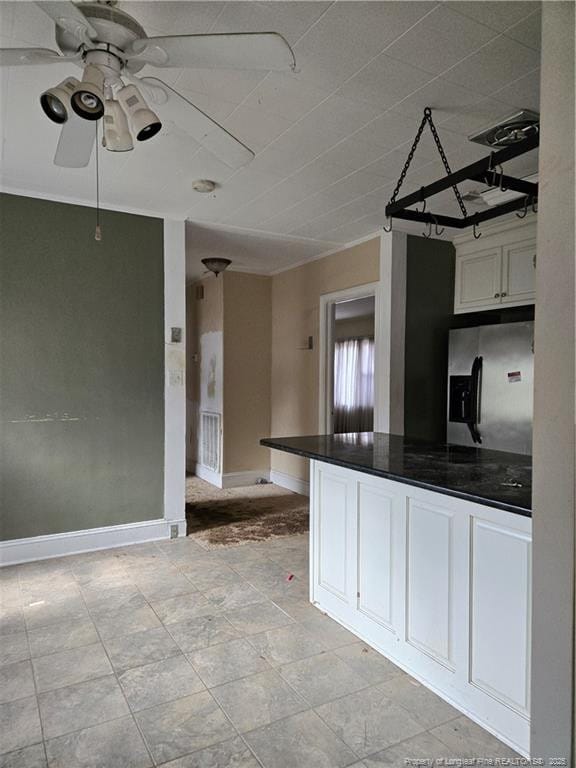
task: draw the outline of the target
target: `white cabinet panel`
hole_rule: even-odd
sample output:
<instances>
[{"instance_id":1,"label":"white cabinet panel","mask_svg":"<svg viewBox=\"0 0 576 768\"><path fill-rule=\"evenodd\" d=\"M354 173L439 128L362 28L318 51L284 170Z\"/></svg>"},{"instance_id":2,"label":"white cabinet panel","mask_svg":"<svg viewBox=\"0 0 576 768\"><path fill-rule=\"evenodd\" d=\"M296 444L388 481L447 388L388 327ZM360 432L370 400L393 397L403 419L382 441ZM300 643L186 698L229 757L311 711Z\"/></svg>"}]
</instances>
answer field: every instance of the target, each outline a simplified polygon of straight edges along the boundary
<instances>
[{"instance_id":1,"label":"white cabinet panel","mask_svg":"<svg viewBox=\"0 0 576 768\"><path fill-rule=\"evenodd\" d=\"M527 756L529 748L530 728L530 562L531 520L508 512L313 460L311 478L311 601L448 701Z\"/></svg>"},{"instance_id":2,"label":"white cabinet panel","mask_svg":"<svg viewBox=\"0 0 576 768\"><path fill-rule=\"evenodd\" d=\"M453 512L410 499L408 513L407 556L407 641L414 646L449 668L454 668L453 645L454 606L453 571Z\"/></svg>"},{"instance_id":3,"label":"white cabinet panel","mask_svg":"<svg viewBox=\"0 0 576 768\"><path fill-rule=\"evenodd\" d=\"M470 681L488 694L528 717L530 706L529 681L530 673L530 593L526 586L530 584L531 554L530 536L526 533L473 517L471 560L471 596Z\"/></svg>"},{"instance_id":4,"label":"white cabinet panel","mask_svg":"<svg viewBox=\"0 0 576 768\"><path fill-rule=\"evenodd\" d=\"M528 302L534 299L535 293L536 249L536 241L533 239L503 247L503 269L502 296L502 303L523 302Z\"/></svg>"},{"instance_id":5,"label":"white cabinet panel","mask_svg":"<svg viewBox=\"0 0 576 768\"><path fill-rule=\"evenodd\" d=\"M350 510L348 487L348 483L345 477L339 476L329 470L319 470L316 479L318 499L317 525L318 537L318 564L317 573L318 585L346 602L350 599L349 581L350 567L348 550L350 542L350 517L354 510Z\"/></svg>"},{"instance_id":6,"label":"white cabinet panel","mask_svg":"<svg viewBox=\"0 0 576 768\"><path fill-rule=\"evenodd\" d=\"M357 532L358 548L358 610L393 631L394 585L393 565L394 561L394 538L395 528L400 522L394 519L394 498L375 486L359 483L358 494Z\"/></svg>"},{"instance_id":7,"label":"white cabinet panel","mask_svg":"<svg viewBox=\"0 0 576 768\"><path fill-rule=\"evenodd\" d=\"M473 309L486 305L500 302L501 284L501 248L497 247L476 251L472 253L458 256L456 264L455 311Z\"/></svg>"}]
</instances>

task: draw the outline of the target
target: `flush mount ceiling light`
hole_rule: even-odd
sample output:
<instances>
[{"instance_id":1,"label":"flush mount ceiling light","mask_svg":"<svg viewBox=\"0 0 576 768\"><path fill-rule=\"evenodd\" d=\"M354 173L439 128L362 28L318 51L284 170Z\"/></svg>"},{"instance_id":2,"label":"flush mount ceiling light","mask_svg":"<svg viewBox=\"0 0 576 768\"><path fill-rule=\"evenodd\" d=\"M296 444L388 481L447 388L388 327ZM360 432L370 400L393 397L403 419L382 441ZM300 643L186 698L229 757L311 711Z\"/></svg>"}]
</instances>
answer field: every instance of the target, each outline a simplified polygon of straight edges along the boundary
<instances>
[{"instance_id":1,"label":"flush mount ceiling light","mask_svg":"<svg viewBox=\"0 0 576 768\"><path fill-rule=\"evenodd\" d=\"M222 272L232 263L231 260L224 258L206 258L201 260L206 269L211 272L217 277Z\"/></svg>"},{"instance_id":2,"label":"flush mount ceiling light","mask_svg":"<svg viewBox=\"0 0 576 768\"><path fill-rule=\"evenodd\" d=\"M105 100L118 101L127 116L133 136L141 143L160 132L161 121L144 100L143 90L147 99L166 106L170 118L189 136L233 170L243 167L254 158L252 151L181 94L155 76L136 77L143 68L192 68L218 70L275 71L296 70L293 50L281 35L273 32L198 34L192 29L190 34L149 37L138 21L116 5L115 0L74 3L69 0L40 0L34 4L54 22L57 50L41 48L0 48L0 67L41 66L67 63L77 65L84 70L82 82L69 78L41 95L41 105L47 117L62 126L54 163L62 167L84 167L88 165L93 149L96 132L93 124L106 114ZM118 141L110 139L105 145L108 150L120 151ZM125 148L130 143L125 135L119 145Z\"/></svg>"},{"instance_id":3,"label":"flush mount ceiling light","mask_svg":"<svg viewBox=\"0 0 576 768\"><path fill-rule=\"evenodd\" d=\"M206 179L199 179L192 182L192 187L194 191L201 193L209 193L215 190L217 186L216 182L212 180Z\"/></svg>"}]
</instances>

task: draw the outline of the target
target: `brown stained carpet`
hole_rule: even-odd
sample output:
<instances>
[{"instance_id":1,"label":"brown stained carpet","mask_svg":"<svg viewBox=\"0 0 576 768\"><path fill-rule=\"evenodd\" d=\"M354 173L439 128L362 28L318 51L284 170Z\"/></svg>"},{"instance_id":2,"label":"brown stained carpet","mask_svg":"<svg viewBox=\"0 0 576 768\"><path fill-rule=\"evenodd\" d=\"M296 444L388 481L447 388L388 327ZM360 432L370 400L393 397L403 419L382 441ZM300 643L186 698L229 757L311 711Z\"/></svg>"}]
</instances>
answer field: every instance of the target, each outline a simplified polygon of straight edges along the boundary
<instances>
[{"instance_id":1,"label":"brown stained carpet","mask_svg":"<svg viewBox=\"0 0 576 768\"><path fill-rule=\"evenodd\" d=\"M187 478L186 508L187 534L205 548L209 549L260 541L309 531L309 507L308 498L271 484L267 484L228 489L219 489L193 475Z\"/></svg>"}]
</instances>

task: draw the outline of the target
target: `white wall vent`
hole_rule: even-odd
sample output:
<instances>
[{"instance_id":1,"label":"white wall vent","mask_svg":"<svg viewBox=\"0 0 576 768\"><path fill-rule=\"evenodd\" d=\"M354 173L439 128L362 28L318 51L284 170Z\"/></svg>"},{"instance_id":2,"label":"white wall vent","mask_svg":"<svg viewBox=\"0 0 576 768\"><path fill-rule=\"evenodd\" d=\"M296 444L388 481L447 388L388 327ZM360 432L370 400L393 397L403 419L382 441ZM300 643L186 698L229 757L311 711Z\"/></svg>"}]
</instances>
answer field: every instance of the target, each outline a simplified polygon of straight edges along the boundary
<instances>
[{"instance_id":1,"label":"white wall vent","mask_svg":"<svg viewBox=\"0 0 576 768\"><path fill-rule=\"evenodd\" d=\"M220 472L220 454L221 414L207 411L201 411L200 416L201 427L200 434L200 461L201 465L215 472Z\"/></svg>"}]
</instances>

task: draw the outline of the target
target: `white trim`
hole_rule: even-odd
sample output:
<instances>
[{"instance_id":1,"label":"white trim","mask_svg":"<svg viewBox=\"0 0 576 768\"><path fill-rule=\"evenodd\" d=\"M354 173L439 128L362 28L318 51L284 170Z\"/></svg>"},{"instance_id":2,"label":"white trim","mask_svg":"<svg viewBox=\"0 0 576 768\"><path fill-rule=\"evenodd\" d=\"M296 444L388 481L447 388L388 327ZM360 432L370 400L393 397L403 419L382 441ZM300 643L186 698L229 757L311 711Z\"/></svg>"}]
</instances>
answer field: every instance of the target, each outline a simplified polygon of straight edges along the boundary
<instances>
[{"instance_id":1,"label":"white trim","mask_svg":"<svg viewBox=\"0 0 576 768\"><path fill-rule=\"evenodd\" d=\"M0 193L34 198L76 205L93 209L95 201L67 195L50 193L39 190L31 190L3 185L0 184ZM154 218L167 219L162 213L148 209L142 209L142 208L104 203L101 210L105 211L107 210L145 216ZM167 217L175 219L177 217Z\"/></svg>"},{"instance_id":2,"label":"white trim","mask_svg":"<svg viewBox=\"0 0 576 768\"><path fill-rule=\"evenodd\" d=\"M291 270L326 257L349 249L365 242L378 238L381 231L376 231L350 242L337 245L330 249L314 256L306 258L287 266L281 267L265 274L272 276Z\"/></svg>"},{"instance_id":3,"label":"white trim","mask_svg":"<svg viewBox=\"0 0 576 768\"><path fill-rule=\"evenodd\" d=\"M212 470L199 463L195 463L194 474L201 479L219 488L223 488L222 474Z\"/></svg>"},{"instance_id":4,"label":"white trim","mask_svg":"<svg viewBox=\"0 0 576 768\"><path fill-rule=\"evenodd\" d=\"M376 300L375 337L378 332L380 340L375 344L375 385L374 430L388 433L403 434L404 430L404 360L406 287L407 233L394 231L390 233L383 232L380 237L379 285Z\"/></svg>"},{"instance_id":5,"label":"white trim","mask_svg":"<svg viewBox=\"0 0 576 768\"><path fill-rule=\"evenodd\" d=\"M261 470L255 470L230 473L226 473L222 475L222 488L229 488L256 485L258 480L263 479L269 482L270 470L268 469L263 469Z\"/></svg>"},{"instance_id":6,"label":"white trim","mask_svg":"<svg viewBox=\"0 0 576 768\"><path fill-rule=\"evenodd\" d=\"M186 536L186 519L182 518L177 520L158 519L63 533L46 535L0 542L0 563L1 567L27 562L125 546L140 543L170 538L170 525L178 525L178 536Z\"/></svg>"},{"instance_id":7,"label":"white trim","mask_svg":"<svg viewBox=\"0 0 576 768\"><path fill-rule=\"evenodd\" d=\"M164 320L165 376L164 399L165 408L164 425L164 517L167 521L185 518L186 438L186 389L185 385L186 363L185 345L186 321L185 252L185 222L164 219ZM181 327L182 341L178 343L171 343L171 327Z\"/></svg>"},{"instance_id":8,"label":"white trim","mask_svg":"<svg viewBox=\"0 0 576 768\"><path fill-rule=\"evenodd\" d=\"M274 484L302 495L309 496L310 494L310 483L300 478L275 470L270 470L270 481Z\"/></svg>"},{"instance_id":9,"label":"white trim","mask_svg":"<svg viewBox=\"0 0 576 768\"><path fill-rule=\"evenodd\" d=\"M372 282L325 294L320 294L319 314L320 312L319 352L319 434L329 434L333 431L331 414L328 409L327 405L332 388L333 374L333 362L330 354L333 344L333 329L331 321L332 306L339 301L351 300L371 296L375 296L375 348L379 346L381 329L376 323L379 314L377 306L380 300L378 282ZM375 369L375 390L377 386Z\"/></svg>"}]
</instances>

